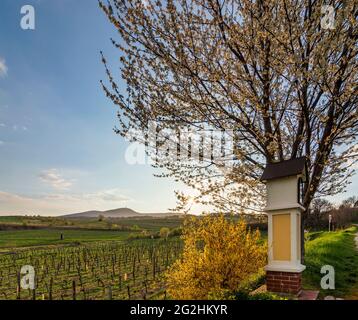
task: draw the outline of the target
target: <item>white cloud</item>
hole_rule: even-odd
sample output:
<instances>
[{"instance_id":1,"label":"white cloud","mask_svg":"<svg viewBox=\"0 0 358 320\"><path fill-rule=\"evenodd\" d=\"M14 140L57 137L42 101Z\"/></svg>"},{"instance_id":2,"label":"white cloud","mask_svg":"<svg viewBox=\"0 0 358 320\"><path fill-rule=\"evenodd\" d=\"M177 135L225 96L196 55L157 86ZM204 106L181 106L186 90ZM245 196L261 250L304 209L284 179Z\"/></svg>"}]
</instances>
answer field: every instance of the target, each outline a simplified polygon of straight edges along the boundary
<instances>
[{"instance_id":1,"label":"white cloud","mask_svg":"<svg viewBox=\"0 0 358 320\"><path fill-rule=\"evenodd\" d=\"M7 74L8 69L6 63L4 59L0 57L0 76L6 76Z\"/></svg>"},{"instance_id":2,"label":"white cloud","mask_svg":"<svg viewBox=\"0 0 358 320\"><path fill-rule=\"evenodd\" d=\"M4 144L4 142L0 140L0 146Z\"/></svg>"},{"instance_id":3,"label":"white cloud","mask_svg":"<svg viewBox=\"0 0 358 320\"><path fill-rule=\"evenodd\" d=\"M28 198L20 196L16 194L0 191L0 200L3 201L13 201L20 200L27 201L31 201L31 198Z\"/></svg>"},{"instance_id":4,"label":"white cloud","mask_svg":"<svg viewBox=\"0 0 358 320\"><path fill-rule=\"evenodd\" d=\"M50 185L54 188L60 190L65 190L69 189L72 185L73 184L73 180L68 180L62 177L62 176L57 169L49 169L51 170L46 170L42 172L39 174L39 178L44 182Z\"/></svg>"},{"instance_id":5,"label":"white cloud","mask_svg":"<svg viewBox=\"0 0 358 320\"><path fill-rule=\"evenodd\" d=\"M7 126L3 123L0 123L0 127L5 127Z\"/></svg>"},{"instance_id":6,"label":"white cloud","mask_svg":"<svg viewBox=\"0 0 358 320\"><path fill-rule=\"evenodd\" d=\"M21 131L26 131L29 129L25 126L23 126L21 125L16 124L12 126L12 128L14 131L23 130Z\"/></svg>"},{"instance_id":7,"label":"white cloud","mask_svg":"<svg viewBox=\"0 0 358 320\"><path fill-rule=\"evenodd\" d=\"M108 189L92 193L88 193L76 194L77 193L69 194L60 193L54 194L49 194L43 197L43 199L47 200L64 201L79 202L83 201L87 203L95 203L100 204L98 203L115 202L121 202L131 200L127 196L123 195L120 189Z\"/></svg>"},{"instance_id":8,"label":"white cloud","mask_svg":"<svg viewBox=\"0 0 358 320\"><path fill-rule=\"evenodd\" d=\"M129 198L123 195L119 189L107 189L109 190L105 190L94 193L92 193L85 195L85 198L89 199L93 199L103 201L112 201L114 202L125 201L129 200Z\"/></svg>"}]
</instances>

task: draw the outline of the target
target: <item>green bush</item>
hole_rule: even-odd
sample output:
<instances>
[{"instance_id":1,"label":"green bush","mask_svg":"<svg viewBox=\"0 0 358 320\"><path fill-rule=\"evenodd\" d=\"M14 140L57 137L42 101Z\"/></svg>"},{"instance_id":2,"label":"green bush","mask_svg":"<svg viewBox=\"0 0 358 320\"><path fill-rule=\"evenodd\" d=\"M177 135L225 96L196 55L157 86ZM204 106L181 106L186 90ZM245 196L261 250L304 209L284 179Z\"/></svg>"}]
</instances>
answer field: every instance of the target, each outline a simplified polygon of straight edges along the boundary
<instances>
[{"instance_id":1,"label":"green bush","mask_svg":"<svg viewBox=\"0 0 358 320\"><path fill-rule=\"evenodd\" d=\"M235 293L235 300L287 300L287 299L270 292L265 292L253 294L250 295L250 293L246 291L239 291Z\"/></svg>"},{"instance_id":2,"label":"green bush","mask_svg":"<svg viewBox=\"0 0 358 320\"><path fill-rule=\"evenodd\" d=\"M176 228L175 228L170 231L169 236L169 237L180 236L182 235L182 228L180 227Z\"/></svg>"}]
</instances>

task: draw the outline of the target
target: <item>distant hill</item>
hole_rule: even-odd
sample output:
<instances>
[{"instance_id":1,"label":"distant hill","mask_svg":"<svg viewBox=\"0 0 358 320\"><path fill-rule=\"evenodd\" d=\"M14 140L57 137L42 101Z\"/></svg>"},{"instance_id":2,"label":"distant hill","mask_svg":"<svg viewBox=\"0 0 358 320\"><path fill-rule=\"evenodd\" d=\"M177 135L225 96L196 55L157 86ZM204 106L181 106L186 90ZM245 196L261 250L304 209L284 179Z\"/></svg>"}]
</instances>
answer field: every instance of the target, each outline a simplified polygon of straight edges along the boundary
<instances>
[{"instance_id":1,"label":"distant hill","mask_svg":"<svg viewBox=\"0 0 358 320\"><path fill-rule=\"evenodd\" d=\"M115 209L104 211L96 211L96 210L70 214L60 216L63 218L96 218L100 216L101 215L106 218L126 218L131 217L135 218L146 217L150 216L151 217L156 217L177 216L182 214L169 212L165 213L140 213L133 210L129 208L117 208L119 209Z\"/></svg>"}]
</instances>

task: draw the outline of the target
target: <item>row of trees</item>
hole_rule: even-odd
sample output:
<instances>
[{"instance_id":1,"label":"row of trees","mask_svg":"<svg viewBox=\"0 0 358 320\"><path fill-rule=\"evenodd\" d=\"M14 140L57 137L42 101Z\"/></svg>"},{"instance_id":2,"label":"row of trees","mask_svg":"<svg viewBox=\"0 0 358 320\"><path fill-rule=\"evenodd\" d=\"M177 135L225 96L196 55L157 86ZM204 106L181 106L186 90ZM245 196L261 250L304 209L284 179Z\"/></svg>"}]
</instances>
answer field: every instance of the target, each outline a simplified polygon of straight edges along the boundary
<instances>
[{"instance_id":1,"label":"row of trees","mask_svg":"<svg viewBox=\"0 0 358 320\"><path fill-rule=\"evenodd\" d=\"M358 223L358 196L352 196L342 201L340 204L336 205L325 199L317 199L313 200L311 207L310 213L308 216L306 226L308 228L320 229L321 228L327 228L329 216L330 214L332 218L332 222L333 226L337 228L341 227L345 227L354 222Z\"/></svg>"}]
</instances>

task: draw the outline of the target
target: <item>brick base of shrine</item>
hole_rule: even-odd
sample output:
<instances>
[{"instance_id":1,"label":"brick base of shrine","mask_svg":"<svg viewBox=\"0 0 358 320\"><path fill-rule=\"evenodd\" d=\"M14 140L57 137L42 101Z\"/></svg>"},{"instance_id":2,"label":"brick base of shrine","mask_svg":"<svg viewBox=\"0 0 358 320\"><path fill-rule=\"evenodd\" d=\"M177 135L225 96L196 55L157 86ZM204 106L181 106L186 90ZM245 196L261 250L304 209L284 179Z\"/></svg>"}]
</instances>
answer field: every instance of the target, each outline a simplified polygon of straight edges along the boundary
<instances>
[{"instance_id":1,"label":"brick base of shrine","mask_svg":"<svg viewBox=\"0 0 358 320\"><path fill-rule=\"evenodd\" d=\"M301 292L302 288L301 282L302 276L302 272L290 272L270 271L266 271L266 280L267 290L272 292L281 293L287 293L297 295Z\"/></svg>"}]
</instances>

